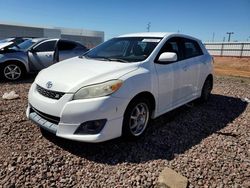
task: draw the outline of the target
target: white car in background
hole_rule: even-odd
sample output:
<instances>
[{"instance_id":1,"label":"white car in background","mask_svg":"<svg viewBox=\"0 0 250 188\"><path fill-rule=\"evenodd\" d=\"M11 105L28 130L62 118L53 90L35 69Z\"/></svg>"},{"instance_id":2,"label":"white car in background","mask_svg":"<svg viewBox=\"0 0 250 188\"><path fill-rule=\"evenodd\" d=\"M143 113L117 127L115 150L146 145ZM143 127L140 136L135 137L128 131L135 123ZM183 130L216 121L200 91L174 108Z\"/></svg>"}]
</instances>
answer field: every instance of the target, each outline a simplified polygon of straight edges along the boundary
<instances>
[{"instance_id":1,"label":"white car in background","mask_svg":"<svg viewBox=\"0 0 250 188\"><path fill-rule=\"evenodd\" d=\"M28 99L27 117L41 127L41 128L53 133L57 136L72 140L88 142L100 142L122 136L133 139L139 137L145 132L150 120L193 100L199 98L205 101L209 98L213 85L213 76L212 57L210 56L200 40L194 38L186 35L169 33L149 33L141 33L124 35L110 40L92 49L83 56L76 57L51 66L41 71L30 88Z\"/></svg>"}]
</instances>

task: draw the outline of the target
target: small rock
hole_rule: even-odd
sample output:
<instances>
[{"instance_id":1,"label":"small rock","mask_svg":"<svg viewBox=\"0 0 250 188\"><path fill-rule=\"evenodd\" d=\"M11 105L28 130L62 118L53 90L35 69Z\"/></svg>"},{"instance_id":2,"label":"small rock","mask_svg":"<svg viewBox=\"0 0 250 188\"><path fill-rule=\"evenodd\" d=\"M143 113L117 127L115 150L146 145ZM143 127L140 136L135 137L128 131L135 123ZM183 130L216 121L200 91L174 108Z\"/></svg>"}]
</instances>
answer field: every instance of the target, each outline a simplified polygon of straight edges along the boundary
<instances>
[{"instance_id":1,"label":"small rock","mask_svg":"<svg viewBox=\"0 0 250 188\"><path fill-rule=\"evenodd\" d=\"M17 162L18 163L20 163L22 161L22 157L20 157L22 156L18 157Z\"/></svg>"},{"instance_id":2,"label":"small rock","mask_svg":"<svg viewBox=\"0 0 250 188\"><path fill-rule=\"evenodd\" d=\"M186 188L188 184L188 182L187 178L179 174L175 171L171 169L166 167L160 174L159 178L158 179L158 183L157 187L160 188L168 188L166 187L173 188Z\"/></svg>"}]
</instances>

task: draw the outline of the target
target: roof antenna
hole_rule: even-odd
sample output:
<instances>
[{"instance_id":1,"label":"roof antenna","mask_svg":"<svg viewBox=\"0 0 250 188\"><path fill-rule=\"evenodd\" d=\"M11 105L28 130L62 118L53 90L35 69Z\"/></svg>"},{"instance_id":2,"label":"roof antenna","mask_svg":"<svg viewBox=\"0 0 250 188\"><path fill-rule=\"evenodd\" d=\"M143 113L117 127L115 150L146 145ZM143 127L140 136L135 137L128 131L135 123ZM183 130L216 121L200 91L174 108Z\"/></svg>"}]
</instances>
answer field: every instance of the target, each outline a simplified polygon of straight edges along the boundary
<instances>
[{"instance_id":1,"label":"roof antenna","mask_svg":"<svg viewBox=\"0 0 250 188\"><path fill-rule=\"evenodd\" d=\"M150 32L151 24L151 22L148 22L147 27L147 32Z\"/></svg>"}]
</instances>

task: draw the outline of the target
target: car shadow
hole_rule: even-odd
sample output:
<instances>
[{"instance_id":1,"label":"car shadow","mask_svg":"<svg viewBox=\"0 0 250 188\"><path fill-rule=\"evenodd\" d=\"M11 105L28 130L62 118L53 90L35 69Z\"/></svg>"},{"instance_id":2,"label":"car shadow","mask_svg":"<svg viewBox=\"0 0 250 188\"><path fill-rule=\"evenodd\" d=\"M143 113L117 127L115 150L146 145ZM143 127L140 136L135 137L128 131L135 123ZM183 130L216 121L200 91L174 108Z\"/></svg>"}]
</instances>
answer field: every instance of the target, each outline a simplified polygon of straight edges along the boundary
<instances>
[{"instance_id":1,"label":"car shadow","mask_svg":"<svg viewBox=\"0 0 250 188\"><path fill-rule=\"evenodd\" d=\"M244 112L248 104L244 102L239 98L237 98L221 95L213 94L210 99L206 104L185 105L175 110L165 114L153 121L143 137L135 141L125 141L119 138L109 141L103 143L93 144L71 141L56 137L54 135L46 134L45 137L50 141L67 151L77 156L86 158L95 162L113 165L124 162L140 163L150 161L148 160L163 159L172 160L177 155L185 152L185 151L198 144L205 138L214 133L223 135L224 136L233 136L237 137L237 135L229 133L222 133L220 130L226 126Z\"/></svg>"},{"instance_id":2,"label":"car shadow","mask_svg":"<svg viewBox=\"0 0 250 188\"><path fill-rule=\"evenodd\" d=\"M35 74L28 74L24 76L21 80L15 81L9 81L2 79L0 79L0 83L4 83L16 85L16 84L20 84L33 83L35 78L37 74L33 73Z\"/></svg>"}]
</instances>

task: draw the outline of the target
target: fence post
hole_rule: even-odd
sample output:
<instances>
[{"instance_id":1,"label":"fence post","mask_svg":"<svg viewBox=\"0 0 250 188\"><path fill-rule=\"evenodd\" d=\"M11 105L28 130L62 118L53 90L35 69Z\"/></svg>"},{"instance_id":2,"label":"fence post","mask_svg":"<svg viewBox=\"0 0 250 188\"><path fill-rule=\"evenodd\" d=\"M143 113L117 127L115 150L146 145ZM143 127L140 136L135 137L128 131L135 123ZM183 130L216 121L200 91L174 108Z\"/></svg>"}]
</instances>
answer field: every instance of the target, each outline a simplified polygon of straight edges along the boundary
<instances>
[{"instance_id":1,"label":"fence post","mask_svg":"<svg viewBox=\"0 0 250 188\"><path fill-rule=\"evenodd\" d=\"M224 43L223 41L221 48L221 52L220 56L223 56L223 53Z\"/></svg>"},{"instance_id":2,"label":"fence post","mask_svg":"<svg viewBox=\"0 0 250 188\"><path fill-rule=\"evenodd\" d=\"M244 44L243 42L241 45L241 49L240 56L241 58L243 54Z\"/></svg>"}]
</instances>

